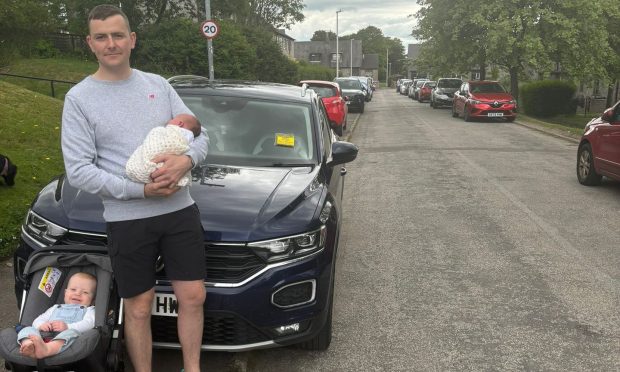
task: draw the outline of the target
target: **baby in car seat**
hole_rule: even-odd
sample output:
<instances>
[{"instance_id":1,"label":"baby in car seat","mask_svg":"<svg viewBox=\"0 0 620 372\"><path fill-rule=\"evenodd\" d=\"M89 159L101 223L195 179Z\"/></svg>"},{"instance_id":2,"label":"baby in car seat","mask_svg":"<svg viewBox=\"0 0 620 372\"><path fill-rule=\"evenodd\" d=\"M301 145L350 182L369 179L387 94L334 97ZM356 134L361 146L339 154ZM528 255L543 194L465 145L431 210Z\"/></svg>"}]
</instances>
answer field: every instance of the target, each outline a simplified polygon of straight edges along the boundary
<instances>
[{"instance_id":1,"label":"baby in car seat","mask_svg":"<svg viewBox=\"0 0 620 372\"><path fill-rule=\"evenodd\" d=\"M95 327L95 307L91 306L95 295L97 282L95 276L82 272L78 272L70 277L64 296L64 303L54 305L34 320L32 326L25 327L19 331L17 338L20 348L20 353L25 356L40 359L60 353L70 346L79 334ZM45 333L53 335L51 339L44 340Z\"/></svg>"}]
</instances>

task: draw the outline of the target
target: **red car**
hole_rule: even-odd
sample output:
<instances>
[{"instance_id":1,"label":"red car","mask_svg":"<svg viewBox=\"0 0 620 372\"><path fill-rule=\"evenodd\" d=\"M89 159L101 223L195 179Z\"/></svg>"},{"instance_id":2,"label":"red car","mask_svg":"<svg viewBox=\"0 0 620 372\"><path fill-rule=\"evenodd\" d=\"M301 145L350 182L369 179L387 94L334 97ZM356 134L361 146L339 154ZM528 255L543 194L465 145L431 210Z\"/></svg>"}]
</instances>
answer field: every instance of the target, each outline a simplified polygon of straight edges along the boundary
<instances>
[{"instance_id":1,"label":"red car","mask_svg":"<svg viewBox=\"0 0 620 372\"><path fill-rule=\"evenodd\" d=\"M586 126L578 148L577 163L577 177L580 183L584 185L597 185L601 183L602 176L606 176L615 180L620 181L620 101L612 107L607 109L600 117L592 119Z\"/></svg>"},{"instance_id":2,"label":"red car","mask_svg":"<svg viewBox=\"0 0 620 372\"><path fill-rule=\"evenodd\" d=\"M470 81L462 84L459 90L455 93L453 101L452 112L453 117L463 116L465 121L470 121L475 118L503 118L507 121L511 122L516 119L517 104L513 96L509 93L496 81Z\"/></svg>"},{"instance_id":3,"label":"red car","mask_svg":"<svg viewBox=\"0 0 620 372\"><path fill-rule=\"evenodd\" d=\"M417 96L418 100L418 102L421 102L430 100L431 96L432 89L436 88L437 82L435 81L428 81L424 82L422 86L421 86Z\"/></svg>"},{"instance_id":4,"label":"red car","mask_svg":"<svg viewBox=\"0 0 620 372\"><path fill-rule=\"evenodd\" d=\"M314 80L304 80L297 83L300 85L307 84L308 88L314 90L321 98L324 104L328 118L331 121L334 132L341 136L346 129L347 121L348 107L345 99L342 94L342 91L338 83L326 81Z\"/></svg>"}]
</instances>

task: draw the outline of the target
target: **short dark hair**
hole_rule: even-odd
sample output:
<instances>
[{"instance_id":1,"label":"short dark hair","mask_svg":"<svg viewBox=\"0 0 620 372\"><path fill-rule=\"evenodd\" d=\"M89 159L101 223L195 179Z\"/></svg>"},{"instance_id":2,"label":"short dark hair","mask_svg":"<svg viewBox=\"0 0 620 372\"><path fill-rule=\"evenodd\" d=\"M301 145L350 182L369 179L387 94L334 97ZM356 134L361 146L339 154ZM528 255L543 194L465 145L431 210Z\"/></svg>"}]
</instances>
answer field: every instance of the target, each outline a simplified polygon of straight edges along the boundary
<instances>
[{"instance_id":1,"label":"short dark hair","mask_svg":"<svg viewBox=\"0 0 620 372\"><path fill-rule=\"evenodd\" d=\"M128 28L129 32L131 32L131 30L128 18L124 12L119 8L113 5L109 4L103 4L95 6L89 13L88 18L88 25L89 27L92 20L104 20L112 16L119 15L123 17Z\"/></svg>"}]
</instances>

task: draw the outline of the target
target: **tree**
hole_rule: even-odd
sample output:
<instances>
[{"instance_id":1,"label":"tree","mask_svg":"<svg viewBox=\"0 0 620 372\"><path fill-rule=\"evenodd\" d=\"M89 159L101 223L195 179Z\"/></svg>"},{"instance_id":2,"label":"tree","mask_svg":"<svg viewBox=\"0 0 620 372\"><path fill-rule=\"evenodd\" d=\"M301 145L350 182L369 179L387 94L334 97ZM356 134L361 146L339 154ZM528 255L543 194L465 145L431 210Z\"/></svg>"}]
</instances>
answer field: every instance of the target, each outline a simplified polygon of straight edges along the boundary
<instances>
[{"instance_id":1,"label":"tree","mask_svg":"<svg viewBox=\"0 0 620 372\"><path fill-rule=\"evenodd\" d=\"M330 30L331 31L320 30L316 30L310 40L311 41L323 41L328 42L334 40L336 40L336 34Z\"/></svg>"},{"instance_id":2,"label":"tree","mask_svg":"<svg viewBox=\"0 0 620 372\"><path fill-rule=\"evenodd\" d=\"M379 79L384 80L387 72L386 69L386 56L392 63L392 71L400 71L404 57L404 49L401 41L397 38L391 38L384 36L382 30L374 26L369 26L353 34L343 36L340 38L346 40L350 39L361 40L364 54L378 54L379 58ZM389 54L389 58L385 53Z\"/></svg>"},{"instance_id":3,"label":"tree","mask_svg":"<svg viewBox=\"0 0 620 372\"><path fill-rule=\"evenodd\" d=\"M302 12L305 5L302 0L213 0L210 7L215 10L215 14L223 18L228 18L247 26L270 26L274 28L285 28L290 29L291 25L304 20L304 16ZM197 4L204 14L204 5Z\"/></svg>"},{"instance_id":4,"label":"tree","mask_svg":"<svg viewBox=\"0 0 620 372\"><path fill-rule=\"evenodd\" d=\"M252 28L245 28L245 35L249 44L255 47L256 53L256 62L254 66L248 66L254 73L257 80L264 81L286 83L295 83L297 79L297 68L294 62L288 59L282 52L279 46L275 41L271 32Z\"/></svg>"},{"instance_id":5,"label":"tree","mask_svg":"<svg viewBox=\"0 0 620 372\"><path fill-rule=\"evenodd\" d=\"M34 0L0 0L0 65L4 64L13 56L23 52L27 53L29 48L39 39L41 33L49 31L54 28L54 23L47 17L47 9L43 2Z\"/></svg>"}]
</instances>

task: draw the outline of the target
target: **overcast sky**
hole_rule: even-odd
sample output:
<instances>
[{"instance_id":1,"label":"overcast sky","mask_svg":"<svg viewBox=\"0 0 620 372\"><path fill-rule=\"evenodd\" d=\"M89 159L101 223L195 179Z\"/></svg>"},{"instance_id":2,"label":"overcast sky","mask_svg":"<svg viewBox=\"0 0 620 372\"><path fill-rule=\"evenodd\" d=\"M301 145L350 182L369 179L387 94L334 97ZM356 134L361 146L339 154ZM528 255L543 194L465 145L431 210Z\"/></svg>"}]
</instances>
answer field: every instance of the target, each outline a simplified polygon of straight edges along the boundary
<instances>
[{"instance_id":1,"label":"overcast sky","mask_svg":"<svg viewBox=\"0 0 620 372\"><path fill-rule=\"evenodd\" d=\"M415 0L304 0L306 6L303 11L305 18L304 22L293 25L290 30L286 30L286 34L299 41L309 41L316 30L323 30L336 32L336 11L342 8L342 12L338 13L338 34L341 36L354 33L369 26L374 26L382 30L384 36L401 39L406 54L408 44L416 42L411 35L411 31L415 24L415 18L407 16L415 13L419 8Z\"/></svg>"}]
</instances>

